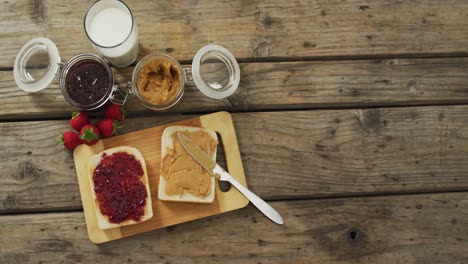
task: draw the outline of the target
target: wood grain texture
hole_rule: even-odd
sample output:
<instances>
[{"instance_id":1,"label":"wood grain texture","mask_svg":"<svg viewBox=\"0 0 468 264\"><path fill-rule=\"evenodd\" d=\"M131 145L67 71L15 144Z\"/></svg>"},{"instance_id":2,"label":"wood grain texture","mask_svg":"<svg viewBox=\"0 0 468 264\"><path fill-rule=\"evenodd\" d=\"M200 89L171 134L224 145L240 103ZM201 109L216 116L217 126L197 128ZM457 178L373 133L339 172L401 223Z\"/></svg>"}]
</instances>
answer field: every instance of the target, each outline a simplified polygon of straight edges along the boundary
<instances>
[{"instance_id":1,"label":"wood grain texture","mask_svg":"<svg viewBox=\"0 0 468 264\"><path fill-rule=\"evenodd\" d=\"M187 113L205 111L228 110L237 110L304 109L322 107L347 107L354 106L444 104L468 103L468 58L442 58L440 59L407 59L340 61L285 62L277 63L241 63L241 83L236 93L227 99L217 100L206 97L195 87L187 86L182 101L174 108L169 111ZM0 72L0 119L42 117L67 117L74 108L65 102L56 82L49 88L37 93L31 94L19 90L14 82L12 72ZM131 78L132 68L114 70L119 84L123 87ZM128 106L130 113L151 113L136 98L132 98Z\"/></svg>"},{"instance_id":2,"label":"wood grain texture","mask_svg":"<svg viewBox=\"0 0 468 264\"><path fill-rule=\"evenodd\" d=\"M468 106L441 107L396 108L340 111L333 110L315 111L247 113L235 115L235 123L248 182L253 190L263 196L273 199L285 199L292 196L297 197L348 195L364 195L384 193L426 192L448 190L467 190L468 184L468 155L466 118Z\"/></svg>"},{"instance_id":3,"label":"wood grain texture","mask_svg":"<svg viewBox=\"0 0 468 264\"><path fill-rule=\"evenodd\" d=\"M429 1L422 0L408 1L280 1L207 1L187 2L183 1L166 3L157 1L129 0L128 4L132 10L137 22L140 45L140 57L152 53L170 53L178 59L187 60L192 59L197 50L209 43L220 44L231 50L236 57L244 59L253 58L336 56L388 55L409 54L466 54L468 27L466 16L468 9L468 4L465 0ZM83 18L87 9L93 1L74 0L65 2L57 0L17 1L0 2L0 67L12 67L16 55L22 45L34 37L48 37L56 43L60 51L62 59L67 59L75 54L94 50L86 38L83 27Z\"/></svg>"},{"instance_id":4,"label":"wood grain texture","mask_svg":"<svg viewBox=\"0 0 468 264\"><path fill-rule=\"evenodd\" d=\"M0 245L2 249L0 253L3 263L54 262L114 263L118 262L188 263L366 263L394 264L399 263L437 264L442 263L468 263L468 222L465 217L468 212L467 192L446 194L416 195L272 202L272 204L285 218L285 226L278 226L271 222L251 205L244 209L205 219L191 222L96 246L88 240L85 228L83 214L79 212L0 216Z\"/></svg>"},{"instance_id":5,"label":"wood grain texture","mask_svg":"<svg viewBox=\"0 0 468 264\"><path fill-rule=\"evenodd\" d=\"M304 109L322 107L338 107L408 105L468 103L468 58L446 58L444 59L400 59L378 60L332 61L291 62L275 63L255 63L243 64L241 68L242 75L240 87L229 99L236 110L287 109Z\"/></svg>"},{"instance_id":6,"label":"wood grain texture","mask_svg":"<svg viewBox=\"0 0 468 264\"><path fill-rule=\"evenodd\" d=\"M468 106L435 106L423 107L378 109L240 113L233 115L240 151L249 188L265 199L281 199L399 193L468 190L468 152L467 139ZM2 164L0 183L0 212L12 212L80 208L73 163L69 155L63 152L53 141L57 131L68 128L64 121L0 123L0 134L4 135L0 152ZM128 119L126 131L141 129L169 122L169 117L156 117ZM185 118L176 115L174 119Z\"/></svg>"}]
</instances>

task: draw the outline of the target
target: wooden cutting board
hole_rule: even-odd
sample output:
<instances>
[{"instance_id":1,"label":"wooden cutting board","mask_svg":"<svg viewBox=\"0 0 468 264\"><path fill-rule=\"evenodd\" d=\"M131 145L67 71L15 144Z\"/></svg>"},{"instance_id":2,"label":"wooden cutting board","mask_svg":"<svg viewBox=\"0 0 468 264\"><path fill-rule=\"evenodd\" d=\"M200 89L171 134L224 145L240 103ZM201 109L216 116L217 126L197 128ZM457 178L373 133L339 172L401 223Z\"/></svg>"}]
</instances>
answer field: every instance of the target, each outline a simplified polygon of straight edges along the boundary
<instances>
[{"instance_id":1,"label":"wooden cutting board","mask_svg":"<svg viewBox=\"0 0 468 264\"><path fill-rule=\"evenodd\" d=\"M101 243L189 221L230 211L244 207L248 204L248 200L235 188L231 188L226 192L222 192L216 183L216 197L214 202L210 204L205 204L174 202L163 202L158 199L158 187L160 174L161 152L161 136L166 127L174 125L198 126L215 130L221 138L220 142L224 148L228 172L246 187L246 182L236 136L231 115L225 111L211 114L134 132L101 140L93 146L81 145L74 150L74 158L82 201L89 237L95 243ZM106 149L125 145L137 148L142 154L145 159L148 173L153 210L153 218L138 224L111 229L103 230L98 229L95 205L89 181L87 169L89 157Z\"/></svg>"}]
</instances>

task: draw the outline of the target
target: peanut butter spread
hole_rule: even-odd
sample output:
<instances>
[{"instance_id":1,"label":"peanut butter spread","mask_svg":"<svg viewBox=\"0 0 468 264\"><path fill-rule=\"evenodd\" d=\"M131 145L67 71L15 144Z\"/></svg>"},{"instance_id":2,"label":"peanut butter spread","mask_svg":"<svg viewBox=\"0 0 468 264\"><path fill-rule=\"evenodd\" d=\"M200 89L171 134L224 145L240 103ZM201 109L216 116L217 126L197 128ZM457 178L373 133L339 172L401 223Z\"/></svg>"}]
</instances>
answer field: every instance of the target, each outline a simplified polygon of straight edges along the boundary
<instances>
[{"instance_id":1,"label":"peanut butter spread","mask_svg":"<svg viewBox=\"0 0 468 264\"><path fill-rule=\"evenodd\" d=\"M164 59L153 59L145 64L139 73L136 81L138 90L141 95L145 100L154 104L165 104L176 98L181 88L181 73L178 67L169 61Z\"/></svg>"},{"instance_id":2,"label":"peanut butter spread","mask_svg":"<svg viewBox=\"0 0 468 264\"><path fill-rule=\"evenodd\" d=\"M202 167L188 154L180 143L176 132L170 136L174 144L174 148L168 148L165 157L163 158L161 172L166 182L165 191L167 195L182 195L186 192L198 197L205 197L211 193L211 175ZM186 131L182 132L182 134L188 137L206 153L211 156L215 153L218 142L213 139L209 134L203 131L190 132Z\"/></svg>"}]
</instances>

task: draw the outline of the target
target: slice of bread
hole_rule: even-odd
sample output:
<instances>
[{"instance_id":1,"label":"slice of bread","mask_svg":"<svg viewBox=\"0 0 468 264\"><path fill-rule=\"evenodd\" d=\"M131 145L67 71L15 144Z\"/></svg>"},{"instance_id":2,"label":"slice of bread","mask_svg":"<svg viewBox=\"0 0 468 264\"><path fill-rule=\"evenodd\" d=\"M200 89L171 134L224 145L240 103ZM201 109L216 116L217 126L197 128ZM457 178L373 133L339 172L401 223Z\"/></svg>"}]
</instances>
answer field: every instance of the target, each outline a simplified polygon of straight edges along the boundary
<instances>
[{"instance_id":1,"label":"slice of bread","mask_svg":"<svg viewBox=\"0 0 468 264\"><path fill-rule=\"evenodd\" d=\"M179 132L191 132L204 131L209 136L218 144L218 140L216 132L213 130L199 127L181 126L170 126L165 129L162 136L161 165L161 172L158 191L158 199L165 201L192 202L197 203L210 203L214 201L215 195L215 177L212 175L211 180L210 192L208 196L202 197L196 196L190 193L185 192L181 195L170 195L166 194L165 190L166 186L166 182L163 174L163 160L167 153L174 148L174 143L172 135L176 135ZM216 160L216 147L212 157L213 160ZM175 139L178 140L177 135Z\"/></svg>"},{"instance_id":2,"label":"slice of bread","mask_svg":"<svg viewBox=\"0 0 468 264\"><path fill-rule=\"evenodd\" d=\"M98 229L107 229L119 227L139 223L145 221L149 219L153 216L152 204L147 171L145 161L142 155L138 149L128 146L121 146L108 149L100 153L95 155L90 158L88 166L89 178L91 189L95 203L95 206L98 224ZM117 152L124 152L135 157L141 164L143 171L143 175L140 179L146 188L147 195L144 207L144 214L141 218L139 222L132 219L128 220L118 223L110 223L108 216L102 214L98 203L94 189L93 173L100 162L104 153L109 156Z\"/></svg>"}]
</instances>

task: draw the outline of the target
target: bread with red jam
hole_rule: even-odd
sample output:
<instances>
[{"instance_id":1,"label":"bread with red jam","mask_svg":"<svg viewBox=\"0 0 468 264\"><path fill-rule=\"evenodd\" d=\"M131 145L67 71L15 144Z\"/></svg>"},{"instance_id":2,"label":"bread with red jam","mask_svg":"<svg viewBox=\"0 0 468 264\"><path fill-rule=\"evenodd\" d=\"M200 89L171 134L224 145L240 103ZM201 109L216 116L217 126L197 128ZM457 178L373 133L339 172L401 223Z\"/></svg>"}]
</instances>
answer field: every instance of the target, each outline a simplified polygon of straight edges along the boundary
<instances>
[{"instance_id":1,"label":"bread with red jam","mask_svg":"<svg viewBox=\"0 0 468 264\"><path fill-rule=\"evenodd\" d=\"M91 157L88 166L90 186L91 186L94 200L98 226L99 229L109 229L139 223L150 219L153 215L150 189L145 161L142 155L138 149L127 146L121 146L108 149Z\"/></svg>"}]
</instances>

